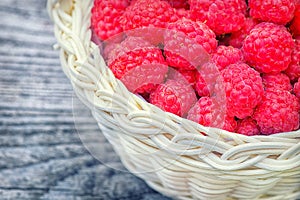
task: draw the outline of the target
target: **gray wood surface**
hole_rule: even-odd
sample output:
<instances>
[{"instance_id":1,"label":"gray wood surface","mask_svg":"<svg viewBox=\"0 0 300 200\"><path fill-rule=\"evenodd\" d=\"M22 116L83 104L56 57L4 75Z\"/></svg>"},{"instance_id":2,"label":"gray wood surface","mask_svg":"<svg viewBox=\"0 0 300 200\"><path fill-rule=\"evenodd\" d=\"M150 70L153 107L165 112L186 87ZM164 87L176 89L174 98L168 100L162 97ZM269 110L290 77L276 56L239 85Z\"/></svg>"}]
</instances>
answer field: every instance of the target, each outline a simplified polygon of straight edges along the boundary
<instances>
[{"instance_id":1,"label":"gray wood surface","mask_svg":"<svg viewBox=\"0 0 300 200\"><path fill-rule=\"evenodd\" d=\"M0 199L74 199L78 200L85 199L124 199L132 200L136 199L151 200L168 199L151 189L140 179L127 172L117 169L122 169L122 165L110 145L100 133L88 112L82 107L78 106L80 116L75 117L77 126L75 127L72 104L74 95L70 84L61 69L58 56L58 52L53 50L52 46L55 42L52 23L49 19L46 10L46 0L0 0L0 7L0 137ZM83 145L77 133L97 134L97 140L84 141L86 144L97 145L103 154L100 161L94 158Z\"/></svg>"}]
</instances>

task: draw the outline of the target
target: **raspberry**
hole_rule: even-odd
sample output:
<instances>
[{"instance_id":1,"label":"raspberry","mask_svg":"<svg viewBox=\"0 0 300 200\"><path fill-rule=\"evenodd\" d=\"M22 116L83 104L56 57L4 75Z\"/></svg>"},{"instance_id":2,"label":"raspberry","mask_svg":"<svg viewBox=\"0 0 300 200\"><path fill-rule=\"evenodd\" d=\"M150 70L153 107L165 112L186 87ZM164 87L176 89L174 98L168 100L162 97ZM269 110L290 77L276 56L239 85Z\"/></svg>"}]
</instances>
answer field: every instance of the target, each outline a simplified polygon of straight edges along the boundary
<instances>
[{"instance_id":1,"label":"raspberry","mask_svg":"<svg viewBox=\"0 0 300 200\"><path fill-rule=\"evenodd\" d=\"M289 66L285 71L285 72L289 77L291 80L292 81L296 81L300 76L300 39L295 39L295 44L292 53L291 62Z\"/></svg>"},{"instance_id":2,"label":"raspberry","mask_svg":"<svg viewBox=\"0 0 300 200\"><path fill-rule=\"evenodd\" d=\"M135 50L146 49L150 48L151 49L158 49L151 44L147 41L139 37L127 37L125 40L120 43L106 43L105 49L104 51L107 56L108 64L109 65L113 62L120 57L125 55L130 52ZM123 72L120 73L122 74L114 74L118 77L116 78L119 78L123 76Z\"/></svg>"},{"instance_id":3,"label":"raspberry","mask_svg":"<svg viewBox=\"0 0 300 200\"><path fill-rule=\"evenodd\" d=\"M168 70L168 67L165 62L164 58L160 49L152 45L148 42L140 38L132 37L127 37L121 44L117 45L115 49L111 51L108 57L108 64L110 68L114 74L116 78L120 79L125 85L129 91L133 92L142 93L147 93L153 91L158 85L158 84L162 83Z\"/></svg>"},{"instance_id":4,"label":"raspberry","mask_svg":"<svg viewBox=\"0 0 300 200\"><path fill-rule=\"evenodd\" d=\"M215 63L219 70L222 70L228 66L228 65L240 62L244 61L243 60L243 55L240 49L235 48L231 46L227 46L219 45L216 50L211 56L211 60L214 64Z\"/></svg>"},{"instance_id":5,"label":"raspberry","mask_svg":"<svg viewBox=\"0 0 300 200\"><path fill-rule=\"evenodd\" d=\"M203 62L202 60L207 60L209 55L205 52L211 53L216 49L217 45L217 40L215 39L215 35L212 30L210 30L208 26L200 22L195 22L189 19L183 18L175 22L168 25L166 29L170 29L165 32L165 38L164 36L165 44L164 53L166 57L166 60L170 66L184 70L192 70Z\"/></svg>"},{"instance_id":6,"label":"raspberry","mask_svg":"<svg viewBox=\"0 0 300 200\"><path fill-rule=\"evenodd\" d=\"M259 127L257 125L256 121L251 118L252 117L247 117L247 118L240 120L238 120L237 130L236 128L237 133L249 136L258 135L260 134Z\"/></svg>"},{"instance_id":7,"label":"raspberry","mask_svg":"<svg viewBox=\"0 0 300 200\"><path fill-rule=\"evenodd\" d=\"M278 0L274 1L270 0L266 1L256 0L248 0L248 4L250 8L250 15L254 18L258 19L262 21L271 22L279 24L285 24L288 22L293 18L295 9L295 0Z\"/></svg>"},{"instance_id":8,"label":"raspberry","mask_svg":"<svg viewBox=\"0 0 300 200\"><path fill-rule=\"evenodd\" d=\"M223 129L231 132L236 132L237 125L237 121L232 117L226 116L225 119Z\"/></svg>"},{"instance_id":9,"label":"raspberry","mask_svg":"<svg viewBox=\"0 0 300 200\"><path fill-rule=\"evenodd\" d=\"M196 104L192 107L188 113L187 119L191 120L200 124L204 126L214 127L230 131L234 132L237 125L236 122L233 117L230 117L226 115L226 111L217 101L212 98L208 97L201 97Z\"/></svg>"},{"instance_id":10,"label":"raspberry","mask_svg":"<svg viewBox=\"0 0 300 200\"><path fill-rule=\"evenodd\" d=\"M260 128L262 134L268 135L281 132L286 132L295 130L299 128L299 104L298 100L296 96L287 91L283 90L270 89L265 92L263 98L261 102L256 109L253 115L253 119L257 120L257 123Z\"/></svg>"},{"instance_id":11,"label":"raspberry","mask_svg":"<svg viewBox=\"0 0 300 200\"><path fill-rule=\"evenodd\" d=\"M187 10L183 8L178 8L180 9L175 9L175 14L176 14L178 19L185 18L190 19L190 14L189 10Z\"/></svg>"},{"instance_id":12,"label":"raspberry","mask_svg":"<svg viewBox=\"0 0 300 200\"><path fill-rule=\"evenodd\" d=\"M271 23L267 22L262 22L254 27L250 32L250 34L245 38L242 49L244 54L244 57L248 64L252 66L260 72L267 73L274 72L274 73L283 71L287 68L291 61L291 56L292 50L294 43L291 35L284 26Z\"/></svg>"},{"instance_id":13,"label":"raspberry","mask_svg":"<svg viewBox=\"0 0 300 200\"><path fill-rule=\"evenodd\" d=\"M234 116L241 119L245 118L252 115L254 109L261 100L263 93L263 86L262 79L259 73L244 63L240 63L238 64L232 64L228 66L221 72L223 79L223 83L221 83L216 84L216 91L219 91L222 86L221 84L225 87L226 96L227 110L229 116Z\"/></svg>"},{"instance_id":14,"label":"raspberry","mask_svg":"<svg viewBox=\"0 0 300 200\"><path fill-rule=\"evenodd\" d=\"M230 45L236 48L241 48L243 44L243 42L246 37L250 32L250 31L254 26L258 24L258 22L252 18L246 18L245 22L242 28L239 30L232 33L229 39L229 45Z\"/></svg>"},{"instance_id":15,"label":"raspberry","mask_svg":"<svg viewBox=\"0 0 300 200\"><path fill-rule=\"evenodd\" d=\"M189 0L190 4L191 16L194 20L198 20L205 23L218 35L226 33L230 33L234 31L238 31L243 26L245 19L246 8L247 6L245 0L205 0L207 1L199 0Z\"/></svg>"},{"instance_id":16,"label":"raspberry","mask_svg":"<svg viewBox=\"0 0 300 200\"><path fill-rule=\"evenodd\" d=\"M197 70L178 70L173 69L169 70L168 78L171 79L178 81L182 81L186 84L188 84L193 87L194 87L196 80L196 76Z\"/></svg>"},{"instance_id":17,"label":"raspberry","mask_svg":"<svg viewBox=\"0 0 300 200\"><path fill-rule=\"evenodd\" d=\"M163 40L163 30L169 22L173 22L178 19L174 9L166 1L148 0L138 0L128 7L124 13L120 22L123 28L127 33L129 35L142 37L150 42L155 45L160 44Z\"/></svg>"},{"instance_id":18,"label":"raspberry","mask_svg":"<svg viewBox=\"0 0 300 200\"><path fill-rule=\"evenodd\" d=\"M293 92L298 99L300 99L300 77L296 83L295 83L293 88Z\"/></svg>"},{"instance_id":19,"label":"raspberry","mask_svg":"<svg viewBox=\"0 0 300 200\"><path fill-rule=\"evenodd\" d=\"M207 62L209 63L206 63L197 71L196 76L195 90L199 96L210 96L212 95L214 91L213 90L216 83L217 83L221 76L220 72L215 64L211 62ZM220 88L219 95L224 89L225 88Z\"/></svg>"},{"instance_id":20,"label":"raspberry","mask_svg":"<svg viewBox=\"0 0 300 200\"><path fill-rule=\"evenodd\" d=\"M112 56L111 52L116 49L120 48L119 45L120 47L120 43L116 42L109 42L105 43L103 54L102 54L104 58L106 61L107 63L109 58L110 57Z\"/></svg>"},{"instance_id":21,"label":"raspberry","mask_svg":"<svg viewBox=\"0 0 300 200\"><path fill-rule=\"evenodd\" d=\"M295 12L294 13L294 17L290 26L290 30L291 30L294 36L300 36L300 2L299 0L296 4Z\"/></svg>"},{"instance_id":22,"label":"raspberry","mask_svg":"<svg viewBox=\"0 0 300 200\"><path fill-rule=\"evenodd\" d=\"M94 5L91 11L92 14L91 19L91 26L94 31L98 37L102 40L107 40L107 39L120 33L124 30L123 29L120 24L120 18L129 4L129 0L95 0Z\"/></svg>"},{"instance_id":23,"label":"raspberry","mask_svg":"<svg viewBox=\"0 0 300 200\"><path fill-rule=\"evenodd\" d=\"M179 8L189 9L189 5L187 0L163 0L166 1L174 8L181 9Z\"/></svg>"},{"instance_id":24,"label":"raspberry","mask_svg":"<svg viewBox=\"0 0 300 200\"><path fill-rule=\"evenodd\" d=\"M210 96L210 92L211 93L209 89L205 80L200 73L196 73L196 76L195 89L198 95L202 97L206 96Z\"/></svg>"},{"instance_id":25,"label":"raspberry","mask_svg":"<svg viewBox=\"0 0 300 200\"><path fill-rule=\"evenodd\" d=\"M161 84L159 85L155 91L150 94L150 103L157 106L163 110L167 112L170 112L179 116L184 116L197 100L195 93L191 87L186 85L182 82L170 79L165 82L167 83Z\"/></svg>"},{"instance_id":26,"label":"raspberry","mask_svg":"<svg viewBox=\"0 0 300 200\"><path fill-rule=\"evenodd\" d=\"M281 73L272 73L268 74L263 74L262 78L265 89L269 89L272 88L284 90L288 91L292 91L292 85L291 85L289 77L285 74Z\"/></svg>"}]
</instances>

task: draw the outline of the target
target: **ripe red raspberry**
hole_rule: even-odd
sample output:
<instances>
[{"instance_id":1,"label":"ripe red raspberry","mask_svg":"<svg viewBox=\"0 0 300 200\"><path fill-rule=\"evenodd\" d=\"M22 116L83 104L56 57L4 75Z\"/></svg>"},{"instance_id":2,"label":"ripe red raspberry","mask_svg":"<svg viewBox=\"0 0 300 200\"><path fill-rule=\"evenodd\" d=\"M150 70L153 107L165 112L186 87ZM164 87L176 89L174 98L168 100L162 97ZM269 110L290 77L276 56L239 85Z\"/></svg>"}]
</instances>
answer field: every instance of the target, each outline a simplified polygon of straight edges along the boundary
<instances>
[{"instance_id":1,"label":"ripe red raspberry","mask_svg":"<svg viewBox=\"0 0 300 200\"><path fill-rule=\"evenodd\" d=\"M225 88L226 95L227 111L229 116L234 116L241 119L245 118L252 115L254 109L261 100L263 93L263 86L262 79L259 73L244 63L237 64L232 64L228 66L221 72L223 78L223 82L216 84L216 91L220 91L220 87L224 86Z\"/></svg>"},{"instance_id":2,"label":"ripe red raspberry","mask_svg":"<svg viewBox=\"0 0 300 200\"><path fill-rule=\"evenodd\" d=\"M233 118L235 117L229 117L228 114L225 118L225 120L224 124L223 129L231 132L236 132L237 125L237 121Z\"/></svg>"},{"instance_id":3,"label":"ripe red raspberry","mask_svg":"<svg viewBox=\"0 0 300 200\"><path fill-rule=\"evenodd\" d=\"M294 17L290 26L290 30L291 30L293 35L296 36L300 36L300 2L299 0L296 4L295 12L294 13Z\"/></svg>"},{"instance_id":4,"label":"ripe red raspberry","mask_svg":"<svg viewBox=\"0 0 300 200\"><path fill-rule=\"evenodd\" d=\"M148 93L153 91L159 84L163 82L168 69L167 65L160 49L152 45L148 42L140 38L132 37L127 37L121 44L117 45L115 49L112 50L108 56L108 60L107 62L110 68L114 74L116 78L120 79L125 85L129 91L139 93Z\"/></svg>"},{"instance_id":5,"label":"ripe red raspberry","mask_svg":"<svg viewBox=\"0 0 300 200\"><path fill-rule=\"evenodd\" d=\"M300 108L299 102L296 96L287 91L283 90L270 89L265 92L263 98L261 102L257 107L253 115L253 119L257 120L257 123L260 128L262 134L268 135L281 132L286 132L295 130L299 128L299 106Z\"/></svg>"},{"instance_id":6,"label":"ripe red raspberry","mask_svg":"<svg viewBox=\"0 0 300 200\"><path fill-rule=\"evenodd\" d=\"M120 48L119 45L120 47L120 43L118 42L106 42L108 43L103 43L104 49L102 55L104 58L106 62L108 62L108 58L112 56L111 52L118 48Z\"/></svg>"},{"instance_id":7,"label":"ripe red raspberry","mask_svg":"<svg viewBox=\"0 0 300 200\"><path fill-rule=\"evenodd\" d=\"M242 49L244 54L244 57L248 64L256 69L260 72L267 73L274 72L274 73L283 71L287 68L291 61L291 55L294 44L291 34L287 30L284 26L266 22L262 22L254 27L244 41Z\"/></svg>"},{"instance_id":8,"label":"ripe red raspberry","mask_svg":"<svg viewBox=\"0 0 300 200\"><path fill-rule=\"evenodd\" d=\"M163 29L166 28L167 24L175 21L178 19L174 9L166 1L148 0L137 0L127 8L123 15L120 23L121 23L124 30L128 32L126 33L133 36L139 36L151 42L152 44L157 45L163 41Z\"/></svg>"},{"instance_id":9,"label":"ripe red raspberry","mask_svg":"<svg viewBox=\"0 0 300 200\"><path fill-rule=\"evenodd\" d=\"M173 8L180 9L180 8L189 9L189 7L188 0L165 0L163 1L167 1Z\"/></svg>"},{"instance_id":10,"label":"ripe red raspberry","mask_svg":"<svg viewBox=\"0 0 300 200\"><path fill-rule=\"evenodd\" d=\"M165 82L167 83L161 84L159 85L155 91L150 94L150 103L157 106L163 110L165 111L170 112L179 116L184 116L194 104L197 100L194 90L190 86L186 85L182 82L170 79Z\"/></svg>"},{"instance_id":11,"label":"ripe red raspberry","mask_svg":"<svg viewBox=\"0 0 300 200\"><path fill-rule=\"evenodd\" d=\"M129 0L95 0L94 5L91 11L92 15L91 16L91 26L94 31L98 37L102 40L106 40L111 37L120 33L124 30L123 29L120 24L120 18L129 4Z\"/></svg>"},{"instance_id":12,"label":"ripe red raspberry","mask_svg":"<svg viewBox=\"0 0 300 200\"><path fill-rule=\"evenodd\" d=\"M263 74L262 77L263 82L265 89L269 89L272 88L284 90L288 91L292 91L292 85L291 85L289 77L285 74L281 73L271 73L269 74Z\"/></svg>"},{"instance_id":13,"label":"ripe red raspberry","mask_svg":"<svg viewBox=\"0 0 300 200\"><path fill-rule=\"evenodd\" d=\"M219 81L221 77L221 74L218 68L215 64L211 62L208 62L199 68L196 74L196 78L195 87L194 87L198 95L203 97L204 96L212 96L214 92L214 88L216 83L218 83L218 79ZM224 88L224 87L219 89L219 94L220 96L222 92L224 93ZM224 95L224 99L225 97L225 93Z\"/></svg>"},{"instance_id":14,"label":"ripe red raspberry","mask_svg":"<svg viewBox=\"0 0 300 200\"><path fill-rule=\"evenodd\" d=\"M291 62L289 66L285 71L285 72L289 77L291 80L292 81L296 81L300 76L300 39L295 39L295 44L292 53Z\"/></svg>"},{"instance_id":15,"label":"ripe red raspberry","mask_svg":"<svg viewBox=\"0 0 300 200\"><path fill-rule=\"evenodd\" d=\"M211 90L209 90L209 87L208 87L206 82L204 78L202 77L201 73L197 72L199 73L196 73L195 90L199 96L203 97L206 96L210 96Z\"/></svg>"},{"instance_id":16,"label":"ripe red raspberry","mask_svg":"<svg viewBox=\"0 0 300 200\"><path fill-rule=\"evenodd\" d=\"M190 19L191 18L190 15L190 10L187 10L183 8L178 8L180 9L175 9L175 14L176 14L178 19L185 18Z\"/></svg>"},{"instance_id":17,"label":"ripe red raspberry","mask_svg":"<svg viewBox=\"0 0 300 200\"><path fill-rule=\"evenodd\" d=\"M218 35L226 33L230 33L234 31L238 31L243 25L245 20L246 8L247 6L245 0L205 0L207 1L199 0L189 0L190 4L191 16L194 20L198 20L205 23Z\"/></svg>"},{"instance_id":18,"label":"ripe red raspberry","mask_svg":"<svg viewBox=\"0 0 300 200\"><path fill-rule=\"evenodd\" d=\"M227 46L219 45L216 50L211 56L211 60L214 64L215 63L219 70L222 70L228 66L228 65L240 62L244 61L243 60L243 54L241 50L237 48L235 48L231 46Z\"/></svg>"},{"instance_id":19,"label":"ripe red raspberry","mask_svg":"<svg viewBox=\"0 0 300 200\"><path fill-rule=\"evenodd\" d=\"M300 100L300 77L296 83L295 82L293 88L293 92L298 99Z\"/></svg>"},{"instance_id":20,"label":"ripe red raspberry","mask_svg":"<svg viewBox=\"0 0 300 200\"><path fill-rule=\"evenodd\" d=\"M230 117L226 115L226 108L224 109L217 101L212 98L208 97L201 97L196 104L192 107L188 113L187 119L198 123L204 126L214 127L222 129L233 132L235 131L237 124L233 117Z\"/></svg>"},{"instance_id":21,"label":"ripe red raspberry","mask_svg":"<svg viewBox=\"0 0 300 200\"><path fill-rule=\"evenodd\" d=\"M125 56L126 54L136 50L147 49L158 49L155 47L147 41L139 37L128 37L120 43L113 42L104 44L106 45L104 51L105 55L107 55L107 61L108 65L109 65L121 56ZM115 74L116 77L119 78L123 76L123 72L122 70L121 74Z\"/></svg>"},{"instance_id":22,"label":"ripe red raspberry","mask_svg":"<svg viewBox=\"0 0 300 200\"><path fill-rule=\"evenodd\" d=\"M237 31L233 32L232 33L229 39L229 45L230 45L236 48L241 48L243 44L243 42L246 37L250 32L250 31L254 26L258 24L258 21L253 19L254 18L246 18L245 22L241 29Z\"/></svg>"},{"instance_id":23,"label":"ripe red raspberry","mask_svg":"<svg viewBox=\"0 0 300 200\"><path fill-rule=\"evenodd\" d=\"M217 45L217 41L213 32L208 26L200 22L196 22L186 18L182 18L175 22L168 25L165 34L164 40L165 42L164 53L166 57L166 61L168 62L169 66L183 70L194 70L198 66L208 59L208 55L207 52L210 53L216 49Z\"/></svg>"},{"instance_id":24,"label":"ripe red raspberry","mask_svg":"<svg viewBox=\"0 0 300 200\"><path fill-rule=\"evenodd\" d=\"M237 133L249 136L258 135L260 134L260 131L258 126L257 125L256 121L251 118L252 117L247 117L247 118L240 120L238 120L237 130L236 128Z\"/></svg>"},{"instance_id":25,"label":"ripe red raspberry","mask_svg":"<svg viewBox=\"0 0 300 200\"><path fill-rule=\"evenodd\" d=\"M196 76L197 70L183 70L169 69L168 79L172 79L178 81L182 81L188 85L194 87L196 80Z\"/></svg>"},{"instance_id":26,"label":"ripe red raspberry","mask_svg":"<svg viewBox=\"0 0 300 200\"><path fill-rule=\"evenodd\" d=\"M297 81L296 83L295 81L293 88L293 92L298 99L300 100L300 77Z\"/></svg>"},{"instance_id":27,"label":"ripe red raspberry","mask_svg":"<svg viewBox=\"0 0 300 200\"><path fill-rule=\"evenodd\" d=\"M295 9L295 0L278 0L274 1L270 0L266 1L258 0L249 0L248 3L250 10L250 16L251 16L262 21L271 22L279 24L283 24L283 25L290 21L293 18Z\"/></svg>"}]
</instances>

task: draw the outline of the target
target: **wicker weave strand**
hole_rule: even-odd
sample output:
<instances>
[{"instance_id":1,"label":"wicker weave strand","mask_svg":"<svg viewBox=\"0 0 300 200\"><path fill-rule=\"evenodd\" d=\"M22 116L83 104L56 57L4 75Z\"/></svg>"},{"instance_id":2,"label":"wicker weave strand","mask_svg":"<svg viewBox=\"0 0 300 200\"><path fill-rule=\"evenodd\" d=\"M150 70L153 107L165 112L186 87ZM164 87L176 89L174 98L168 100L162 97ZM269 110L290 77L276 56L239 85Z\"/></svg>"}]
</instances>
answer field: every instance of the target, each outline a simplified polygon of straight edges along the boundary
<instances>
[{"instance_id":1,"label":"wicker weave strand","mask_svg":"<svg viewBox=\"0 0 300 200\"><path fill-rule=\"evenodd\" d=\"M48 0L48 12L55 24L55 33L60 49L61 64L64 72L70 80L77 95L84 104L90 108L102 131L119 155L123 163L129 170L145 180L151 187L164 194L177 199L265 199L272 200L295 199L300 196L300 131L276 134L269 136L258 136L250 137L214 128L205 127L172 114L164 112L129 92L121 82L117 80L107 67L100 53L98 46L91 41L90 18L90 12L93 2L92 0Z\"/></svg>"}]
</instances>

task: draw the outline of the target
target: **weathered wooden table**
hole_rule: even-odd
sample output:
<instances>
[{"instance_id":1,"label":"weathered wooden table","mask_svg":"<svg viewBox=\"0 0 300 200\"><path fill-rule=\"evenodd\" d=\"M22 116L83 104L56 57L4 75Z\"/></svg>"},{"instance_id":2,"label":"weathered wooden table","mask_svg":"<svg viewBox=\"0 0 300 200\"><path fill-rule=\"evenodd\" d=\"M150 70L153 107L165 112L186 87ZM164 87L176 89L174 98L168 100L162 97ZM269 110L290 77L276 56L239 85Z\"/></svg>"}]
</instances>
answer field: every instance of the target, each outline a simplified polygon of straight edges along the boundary
<instances>
[{"instance_id":1,"label":"weathered wooden table","mask_svg":"<svg viewBox=\"0 0 300 200\"><path fill-rule=\"evenodd\" d=\"M69 200L76 199L106 199L151 200L168 199L151 189L140 179L127 172L115 168L123 168L121 163L108 142L103 138L88 112L81 106L75 108L80 110L80 116L74 118L73 104L74 97L71 85L61 70L57 51L51 49L55 41L53 34L53 26L46 12L46 0L0 0L0 7L0 137L0 199L52 199L59 200L64 199ZM86 145L98 145L102 155L101 162L93 157L83 145L77 132L93 134L97 134L97 140L85 140ZM74 119L79 126L75 127Z\"/></svg>"}]
</instances>

